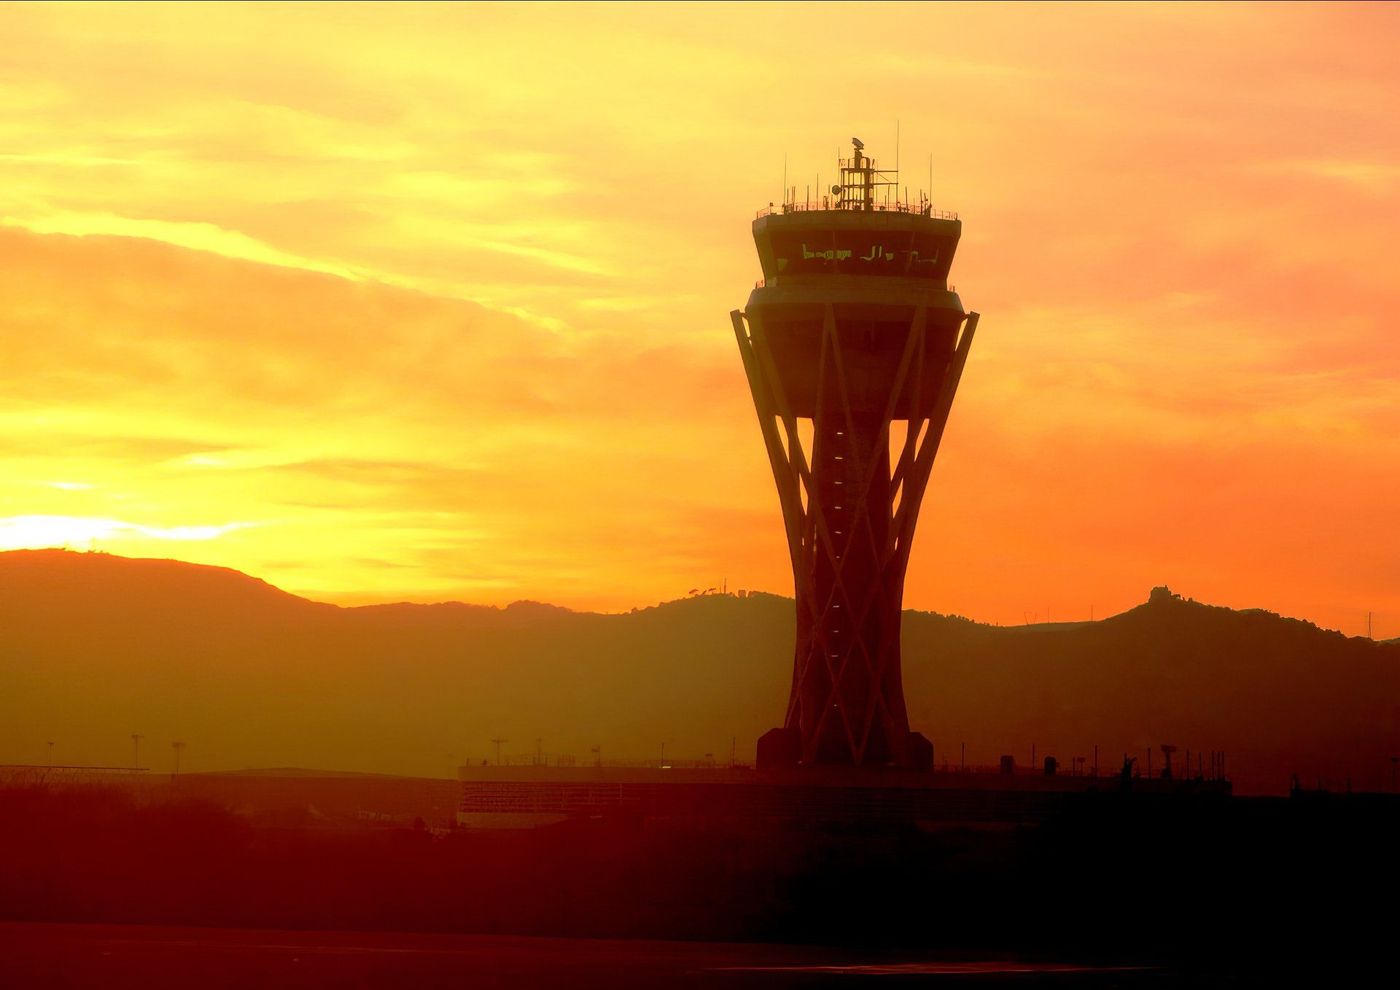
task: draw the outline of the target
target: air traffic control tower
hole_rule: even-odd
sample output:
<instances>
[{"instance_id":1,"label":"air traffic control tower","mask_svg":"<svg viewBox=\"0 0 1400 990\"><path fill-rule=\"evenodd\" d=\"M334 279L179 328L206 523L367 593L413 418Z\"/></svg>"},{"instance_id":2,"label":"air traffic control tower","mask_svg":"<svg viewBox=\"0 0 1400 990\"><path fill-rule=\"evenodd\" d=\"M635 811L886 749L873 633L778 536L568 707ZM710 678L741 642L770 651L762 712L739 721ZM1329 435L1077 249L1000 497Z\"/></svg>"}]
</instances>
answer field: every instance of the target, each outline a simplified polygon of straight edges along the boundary
<instances>
[{"instance_id":1,"label":"air traffic control tower","mask_svg":"<svg viewBox=\"0 0 1400 990\"><path fill-rule=\"evenodd\" d=\"M778 490L794 574L797 628L793 681L784 724L763 735L758 744L759 768L824 765L928 769L933 746L909 725L901 681L900 630L904 579L920 505L976 328L979 314L966 312L947 280L962 228L957 215L934 210L922 194L916 204L900 199L897 171L881 171L855 139L852 158L839 161L840 182L816 200L799 201L794 187L780 204L760 211L752 228L764 277L732 320Z\"/></svg>"}]
</instances>

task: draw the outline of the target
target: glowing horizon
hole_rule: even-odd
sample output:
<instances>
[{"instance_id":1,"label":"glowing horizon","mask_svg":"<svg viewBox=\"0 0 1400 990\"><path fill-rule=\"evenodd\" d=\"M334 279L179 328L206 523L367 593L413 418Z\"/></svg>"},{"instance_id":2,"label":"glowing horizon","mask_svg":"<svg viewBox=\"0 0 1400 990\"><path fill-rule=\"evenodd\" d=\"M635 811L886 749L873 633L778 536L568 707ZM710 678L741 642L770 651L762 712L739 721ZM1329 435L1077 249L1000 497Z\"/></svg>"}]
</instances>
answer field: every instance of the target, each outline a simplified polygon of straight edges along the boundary
<instances>
[{"instance_id":1,"label":"glowing horizon","mask_svg":"<svg viewBox=\"0 0 1400 990\"><path fill-rule=\"evenodd\" d=\"M1001 623L1108 615L1142 601L1153 584L1214 604L1264 607L1358 635L1372 610L1377 638L1399 636L1400 342L1391 328L1400 302L1389 260L1400 175L1400 73L1390 52L1400 21L1394 7L1311 6L880 7L803 19L788 7L6 6L0 14L12 55L0 80L0 299L1 551L41 543L234 567L295 593L332 601L539 599L578 608L625 610L714 585L792 593L778 507L728 320L759 274L748 224L782 182L817 186L852 133L886 164L900 154L912 186L924 186L933 153L935 206L960 211L965 227L952 281L983 321L932 478L910 568L905 605ZM815 82L809 67L839 64L863 49L860 86Z\"/></svg>"}]
</instances>

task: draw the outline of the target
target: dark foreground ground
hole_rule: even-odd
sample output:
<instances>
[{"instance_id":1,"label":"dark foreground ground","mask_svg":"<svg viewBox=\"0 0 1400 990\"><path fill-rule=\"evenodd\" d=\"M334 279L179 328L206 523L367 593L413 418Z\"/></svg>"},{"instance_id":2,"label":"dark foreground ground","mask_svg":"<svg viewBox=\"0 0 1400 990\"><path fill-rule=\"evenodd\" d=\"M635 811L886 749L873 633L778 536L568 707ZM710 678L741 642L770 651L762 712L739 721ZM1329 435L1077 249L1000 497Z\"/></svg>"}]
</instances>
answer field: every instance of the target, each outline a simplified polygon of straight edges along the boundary
<instances>
[{"instance_id":1,"label":"dark foreground ground","mask_svg":"<svg viewBox=\"0 0 1400 990\"><path fill-rule=\"evenodd\" d=\"M0 987L11 987L826 986L1040 982L1120 986L1155 985L1250 986L1311 977L1316 985L1352 985L1341 975L1396 972L1395 890L1400 889L1400 804L1390 796L1304 795L1274 800L1087 793L1038 824L860 826L708 820L581 820L528 831L467 831L373 815L294 814L221 803L204 794L42 784L0 788Z\"/></svg>"},{"instance_id":2,"label":"dark foreground ground","mask_svg":"<svg viewBox=\"0 0 1400 990\"><path fill-rule=\"evenodd\" d=\"M395 933L302 932L137 926L0 923L0 986L19 988L141 988L145 990L241 990L245 988L408 988L456 986L486 988L563 987L577 990L612 988L730 988L1072 985L1127 987L1164 985L1166 974L1156 969L1088 967L1001 959L960 960L863 954L850 951L756 944Z\"/></svg>"}]
</instances>

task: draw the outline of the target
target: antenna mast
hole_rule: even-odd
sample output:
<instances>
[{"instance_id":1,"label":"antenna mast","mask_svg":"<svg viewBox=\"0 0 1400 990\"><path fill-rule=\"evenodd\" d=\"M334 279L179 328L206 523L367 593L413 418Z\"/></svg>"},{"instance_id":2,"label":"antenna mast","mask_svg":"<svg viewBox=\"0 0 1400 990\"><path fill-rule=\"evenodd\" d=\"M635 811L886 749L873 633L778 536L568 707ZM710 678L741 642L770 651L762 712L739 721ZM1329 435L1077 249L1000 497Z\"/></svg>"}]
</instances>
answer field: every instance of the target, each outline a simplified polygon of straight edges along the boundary
<instances>
[{"instance_id":1,"label":"antenna mast","mask_svg":"<svg viewBox=\"0 0 1400 990\"><path fill-rule=\"evenodd\" d=\"M832 187L832 194L838 197L836 209L860 211L872 211L876 209L876 189L888 192L889 188L898 186L898 171L879 170L874 160L864 154L864 143L858 138L852 138L853 156L849 159L837 159L841 181Z\"/></svg>"}]
</instances>

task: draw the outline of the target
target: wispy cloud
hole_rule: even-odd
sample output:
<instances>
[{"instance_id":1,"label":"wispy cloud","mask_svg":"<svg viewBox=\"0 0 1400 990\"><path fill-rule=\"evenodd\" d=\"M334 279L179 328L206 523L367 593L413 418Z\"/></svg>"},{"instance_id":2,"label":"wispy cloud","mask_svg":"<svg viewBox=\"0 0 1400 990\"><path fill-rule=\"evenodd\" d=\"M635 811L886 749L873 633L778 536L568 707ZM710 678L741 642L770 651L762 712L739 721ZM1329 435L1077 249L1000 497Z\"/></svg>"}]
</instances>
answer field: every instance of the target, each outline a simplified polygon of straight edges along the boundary
<instances>
[{"instance_id":1,"label":"wispy cloud","mask_svg":"<svg viewBox=\"0 0 1400 990\"><path fill-rule=\"evenodd\" d=\"M329 274L348 279L359 279L360 275L348 267L291 254L237 231L226 230L210 223L185 221L177 222L126 217L110 214L82 214L59 212L28 220L3 219L0 223L42 234L61 234L73 236L110 236L143 238L235 259Z\"/></svg>"},{"instance_id":2,"label":"wispy cloud","mask_svg":"<svg viewBox=\"0 0 1400 990\"><path fill-rule=\"evenodd\" d=\"M1400 121L1392 12L1382 7L942 6L796 15L789 6L528 7L289 7L225 6L11 6L0 8L7 53L0 108L0 516L18 533L188 555L317 594L531 597L620 608L715 582L785 590L790 582L770 479L726 318L758 277L747 223L787 176L802 188L829 183L837 146L856 133L915 190L933 165L934 199L965 218L954 278L966 303L986 314L929 492L929 517L960 522L922 528L908 586L911 603L995 618L1005 602L1093 592L1103 610L1179 573L1193 594L1247 602L1400 601L1375 560L1400 558L1382 493L1396 490L1400 303L1391 264ZM826 71L863 46L883 53L848 87ZM786 42L760 59L735 57L736 46L769 36ZM1286 562L1310 533L1307 569Z\"/></svg>"},{"instance_id":3,"label":"wispy cloud","mask_svg":"<svg viewBox=\"0 0 1400 990\"><path fill-rule=\"evenodd\" d=\"M213 525L181 525L165 527L140 524L123 520L46 515L0 517L0 548L5 550L62 547L85 549L91 546L102 548L140 538L161 541L207 541L217 539L231 532L258 524L250 522L236 522Z\"/></svg>"},{"instance_id":4,"label":"wispy cloud","mask_svg":"<svg viewBox=\"0 0 1400 990\"><path fill-rule=\"evenodd\" d=\"M1267 167L1287 173L1315 177L1334 182L1377 196L1386 196L1394 193L1400 185L1400 165L1393 162L1359 159L1322 159L1278 163Z\"/></svg>"}]
</instances>

